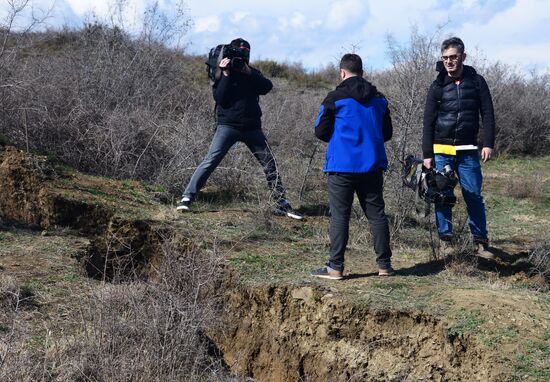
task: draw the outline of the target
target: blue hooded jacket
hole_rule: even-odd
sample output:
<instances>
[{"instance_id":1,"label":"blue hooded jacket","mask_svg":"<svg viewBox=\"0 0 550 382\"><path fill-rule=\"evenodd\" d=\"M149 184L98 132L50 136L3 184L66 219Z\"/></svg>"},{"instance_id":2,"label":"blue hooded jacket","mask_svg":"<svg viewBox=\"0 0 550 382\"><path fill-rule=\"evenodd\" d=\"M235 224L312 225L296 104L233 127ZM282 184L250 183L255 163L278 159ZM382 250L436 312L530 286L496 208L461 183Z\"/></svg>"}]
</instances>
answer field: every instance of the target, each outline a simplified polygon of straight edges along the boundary
<instances>
[{"instance_id":1,"label":"blue hooded jacket","mask_svg":"<svg viewBox=\"0 0 550 382\"><path fill-rule=\"evenodd\" d=\"M388 163L384 143L391 138L393 129L387 101L383 95L377 91L376 87L361 77L355 76L345 80L333 91L329 93L321 105L315 128L315 135L320 139L328 143L324 168L324 172L365 173L387 168Z\"/></svg>"}]
</instances>

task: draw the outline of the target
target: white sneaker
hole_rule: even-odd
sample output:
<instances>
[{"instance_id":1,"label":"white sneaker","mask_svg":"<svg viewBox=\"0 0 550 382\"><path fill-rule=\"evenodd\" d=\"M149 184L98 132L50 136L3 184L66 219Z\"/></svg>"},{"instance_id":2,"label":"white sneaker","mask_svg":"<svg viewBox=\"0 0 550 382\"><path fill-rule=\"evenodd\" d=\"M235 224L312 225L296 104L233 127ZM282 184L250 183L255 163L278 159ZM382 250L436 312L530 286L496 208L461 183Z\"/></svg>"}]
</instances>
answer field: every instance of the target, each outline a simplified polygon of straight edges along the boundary
<instances>
[{"instance_id":1,"label":"white sneaker","mask_svg":"<svg viewBox=\"0 0 550 382\"><path fill-rule=\"evenodd\" d=\"M190 206L192 202L191 198L184 196L180 201L177 206L176 209L178 211L186 211L190 210Z\"/></svg>"},{"instance_id":2,"label":"white sneaker","mask_svg":"<svg viewBox=\"0 0 550 382\"><path fill-rule=\"evenodd\" d=\"M292 208L289 202L285 200L279 202L275 211L277 215L285 216L298 220L303 220L303 215L296 211L292 209Z\"/></svg>"}]
</instances>

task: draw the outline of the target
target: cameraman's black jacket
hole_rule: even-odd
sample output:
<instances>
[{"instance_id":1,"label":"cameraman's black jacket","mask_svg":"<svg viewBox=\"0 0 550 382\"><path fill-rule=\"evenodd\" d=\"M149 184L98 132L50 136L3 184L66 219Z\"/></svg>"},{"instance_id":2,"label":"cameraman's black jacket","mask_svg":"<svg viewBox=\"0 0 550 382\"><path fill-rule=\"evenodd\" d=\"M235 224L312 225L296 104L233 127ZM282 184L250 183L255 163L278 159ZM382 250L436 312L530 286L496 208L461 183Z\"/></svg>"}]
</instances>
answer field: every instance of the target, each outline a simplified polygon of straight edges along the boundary
<instances>
[{"instance_id":1,"label":"cameraman's black jacket","mask_svg":"<svg viewBox=\"0 0 550 382\"><path fill-rule=\"evenodd\" d=\"M433 144L462 145L477 145L477 138L479 127L479 118L480 112L483 123L483 147L494 148L494 140L495 120L492 99L485 79L470 66L464 66L462 75L458 86L443 67L436 79L429 88L424 113L422 148L424 158L433 158Z\"/></svg>"},{"instance_id":2,"label":"cameraman's black jacket","mask_svg":"<svg viewBox=\"0 0 550 382\"><path fill-rule=\"evenodd\" d=\"M253 130L261 128L261 119L262 113L259 104L259 95L266 95L272 88L272 82L263 76L259 70L251 68L251 74L249 75L237 72L233 72L228 76L222 75L219 81L214 84L213 89L213 96L217 104L217 123L220 125L227 125L240 130Z\"/></svg>"}]
</instances>

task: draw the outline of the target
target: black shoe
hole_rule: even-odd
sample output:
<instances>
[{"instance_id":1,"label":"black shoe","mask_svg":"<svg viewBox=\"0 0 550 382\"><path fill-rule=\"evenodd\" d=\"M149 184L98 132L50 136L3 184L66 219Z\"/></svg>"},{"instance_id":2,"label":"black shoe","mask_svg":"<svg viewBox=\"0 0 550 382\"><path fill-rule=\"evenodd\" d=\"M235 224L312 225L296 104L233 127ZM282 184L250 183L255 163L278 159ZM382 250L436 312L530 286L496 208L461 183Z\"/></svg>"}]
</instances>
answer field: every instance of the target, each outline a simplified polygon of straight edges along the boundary
<instances>
[{"instance_id":1,"label":"black shoe","mask_svg":"<svg viewBox=\"0 0 550 382\"><path fill-rule=\"evenodd\" d=\"M343 273L342 271L332 270L334 269L329 270L325 265L325 267L315 270L311 272L311 276L316 277L329 279L334 280L342 280L343 278Z\"/></svg>"},{"instance_id":2,"label":"black shoe","mask_svg":"<svg viewBox=\"0 0 550 382\"><path fill-rule=\"evenodd\" d=\"M285 200L279 202L275 211L275 214L282 216L286 216L297 220L303 220L303 215L296 211L292 209L292 208L289 202Z\"/></svg>"},{"instance_id":3,"label":"black shoe","mask_svg":"<svg viewBox=\"0 0 550 382\"><path fill-rule=\"evenodd\" d=\"M192 202L190 198L188 197L183 197L177 205L176 210L179 211L189 211Z\"/></svg>"}]
</instances>

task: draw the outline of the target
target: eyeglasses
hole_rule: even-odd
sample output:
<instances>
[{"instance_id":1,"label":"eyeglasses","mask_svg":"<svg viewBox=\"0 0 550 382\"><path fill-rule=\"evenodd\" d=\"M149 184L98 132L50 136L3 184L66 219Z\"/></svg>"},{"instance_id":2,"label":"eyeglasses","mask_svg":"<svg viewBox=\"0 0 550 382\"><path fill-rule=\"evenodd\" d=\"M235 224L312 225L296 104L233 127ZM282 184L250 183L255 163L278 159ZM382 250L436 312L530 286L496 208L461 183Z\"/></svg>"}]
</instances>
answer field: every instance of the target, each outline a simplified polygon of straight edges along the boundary
<instances>
[{"instance_id":1,"label":"eyeglasses","mask_svg":"<svg viewBox=\"0 0 550 382\"><path fill-rule=\"evenodd\" d=\"M461 55L459 54L454 54L456 55L445 56L441 56L441 60L444 61L452 61L454 62L458 60Z\"/></svg>"}]
</instances>

